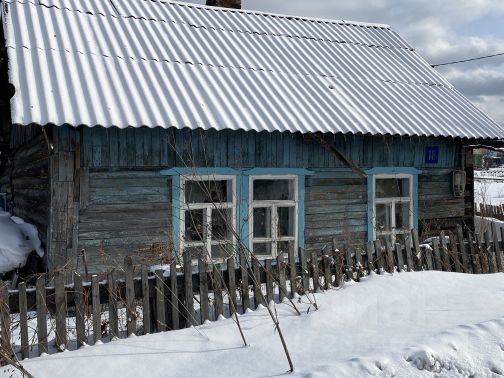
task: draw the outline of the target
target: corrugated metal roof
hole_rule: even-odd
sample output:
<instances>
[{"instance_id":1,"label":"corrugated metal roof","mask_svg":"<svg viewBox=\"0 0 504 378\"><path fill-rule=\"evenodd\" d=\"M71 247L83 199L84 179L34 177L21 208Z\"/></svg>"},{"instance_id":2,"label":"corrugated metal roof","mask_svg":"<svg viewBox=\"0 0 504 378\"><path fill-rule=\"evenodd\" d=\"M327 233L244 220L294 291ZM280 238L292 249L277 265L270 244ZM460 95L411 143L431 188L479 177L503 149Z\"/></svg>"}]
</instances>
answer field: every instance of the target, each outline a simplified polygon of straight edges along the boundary
<instances>
[{"instance_id":1,"label":"corrugated metal roof","mask_svg":"<svg viewBox=\"0 0 504 378\"><path fill-rule=\"evenodd\" d=\"M504 130L478 110L433 69L405 42L387 26L301 18L246 11L234 11L169 1L135 0L60 0L20 1L10 0L5 4L4 25L10 65L10 80L17 89L12 101L12 121L17 124L63 124L111 127L147 126L284 131L449 136L471 138L503 138Z\"/></svg>"}]
</instances>

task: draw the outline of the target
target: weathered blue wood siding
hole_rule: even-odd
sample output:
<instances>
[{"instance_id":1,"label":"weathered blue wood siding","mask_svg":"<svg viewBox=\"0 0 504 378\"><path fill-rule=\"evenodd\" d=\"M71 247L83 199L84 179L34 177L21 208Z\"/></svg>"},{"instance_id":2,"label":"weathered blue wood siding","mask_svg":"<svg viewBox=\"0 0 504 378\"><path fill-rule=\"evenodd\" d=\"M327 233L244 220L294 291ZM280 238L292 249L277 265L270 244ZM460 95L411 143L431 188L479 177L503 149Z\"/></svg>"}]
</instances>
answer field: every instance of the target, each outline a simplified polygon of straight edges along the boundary
<instances>
[{"instance_id":1,"label":"weathered blue wood siding","mask_svg":"<svg viewBox=\"0 0 504 378\"><path fill-rule=\"evenodd\" d=\"M91 261L100 261L98 256L115 256L137 249L141 255L149 246L170 244L171 230L170 182L159 175L160 169L187 166L249 168L253 167L296 168L308 168L316 173L306 178L305 217L305 238L307 250L319 249L329 245L335 236L341 243L359 243L367 240L367 183L345 166L316 142L305 140L301 134L233 131L214 131L134 128L124 129L84 128L72 129L60 127L55 129L55 136L65 140L67 134L75 134L67 140L75 140L80 147L81 203L78 226L78 246L87 250ZM326 135L327 140L358 166L364 169L375 167L415 167L423 171L419 178L419 209L421 221L427 228L434 219L464 217L464 199L454 199L451 193L451 170L462 168L462 145L454 140L445 138L393 137ZM425 164L425 146L440 146L440 154L438 164Z\"/></svg>"}]
</instances>

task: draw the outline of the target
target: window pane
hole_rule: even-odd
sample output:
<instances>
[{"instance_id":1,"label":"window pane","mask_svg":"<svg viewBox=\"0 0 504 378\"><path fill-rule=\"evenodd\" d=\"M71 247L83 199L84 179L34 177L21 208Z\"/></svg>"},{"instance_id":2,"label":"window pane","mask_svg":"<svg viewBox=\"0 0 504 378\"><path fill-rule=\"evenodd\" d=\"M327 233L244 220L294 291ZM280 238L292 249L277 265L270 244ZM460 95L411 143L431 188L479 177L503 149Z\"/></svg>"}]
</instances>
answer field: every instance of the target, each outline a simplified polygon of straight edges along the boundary
<instances>
[{"instance_id":1,"label":"window pane","mask_svg":"<svg viewBox=\"0 0 504 378\"><path fill-rule=\"evenodd\" d=\"M287 259L288 257L289 251L294 250L294 241L282 241L277 243L277 255L284 254L284 258Z\"/></svg>"},{"instance_id":2,"label":"window pane","mask_svg":"<svg viewBox=\"0 0 504 378\"><path fill-rule=\"evenodd\" d=\"M253 200L294 200L294 180L290 179L269 180L265 179L259 179L253 181Z\"/></svg>"},{"instance_id":3,"label":"window pane","mask_svg":"<svg viewBox=\"0 0 504 378\"><path fill-rule=\"evenodd\" d=\"M185 247L184 252L184 254L188 253L191 255L191 259L206 258L207 256L205 249L205 247L201 246L199 247Z\"/></svg>"},{"instance_id":4,"label":"window pane","mask_svg":"<svg viewBox=\"0 0 504 378\"><path fill-rule=\"evenodd\" d=\"M278 219L278 237L290 236L294 236L294 207L277 207Z\"/></svg>"},{"instance_id":5,"label":"window pane","mask_svg":"<svg viewBox=\"0 0 504 378\"><path fill-rule=\"evenodd\" d=\"M185 211L185 240L189 242L190 241L200 241L204 240L205 236L205 229L204 224L205 214L205 210L199 209L201 210L189 210Z\"/></svg>"},{"instance_id":6,"label":"window pane","mask_svg":"<svg viewBox=\"0 0 504 378\"><path fill-rule=\"evenodd\" d=\"M232 209L212 209L211 221L211 225L212 241L217 241L232 240L232 232L233 224Z\"/></svg>"},{"instance_id":7,"label":"window pane","mask_svg":"<svg viewBox=\"0 0 504 378\"><path fill-rule=\"evenodd\" d=\"M395 179L394 177L389 179L376 179L376 198L404 197L409 197L409 184L410 180L407 178Z\"/></svg>"},{"instance_id":8,"label":"window pane","mask_svg":"<svg viewBox=\"0 0 504 378\"><path fill-rule=\"evenodd\" d=\"M188 180L185 184L185 195L186 203L221 203L232 202L232 180L218 180L204 181Z\"/></svg>"},{"instance_id":9,"label":"window pane","mask_svg":"<svg viewBox=\"0 0 504 378\"><path fill-rule=\"evenodd\" d=\"M233 256L234 254L234 249L233 245L228 243L223 244L212 245L211 248L211 255L212 259L216 260L220 259L225 260Z\"/></svg>"},{"instance_id":10,"label":"window pane","mask_svg":"<svg viewBox=\"0 0 504 378\"><path fill-rule=\"evenodd\" d=\"M395 214L396 228L399 229L409 230L411 229L410 218L410 212L411 214L410 206L410 202L398 202L395 206Z\"/></svg>"},{"instance_id":11,"label":"window pane","mask_svg":"<svg viewBox=\"0 0 504 378\"><path fill-rule=\"evenodd\" d=\"M266 258L271 257L271 251L272 247L271 243L254 243L253 251L255 256L258 258Z\"/></svg>"},{"instance_id":12,"label":"window pane","mask_svg":"<svg viewBox=\"0 0 504 378\"><path fill-rule=\"evenodd\" d=\"M376 204L376 230L377 232L384 231L391 231L392 226L391 221L391 204Z\"/></svg>"},{"instance_id":13,"label":"window pane","mask_svg":"<svg viewBox=\"0 0 504 378\"><path fill-rule=\"evenodd\" d=\"M271 238L271 208L254 208L253 213L253 238Z\"/></svg>"}]
</instances>

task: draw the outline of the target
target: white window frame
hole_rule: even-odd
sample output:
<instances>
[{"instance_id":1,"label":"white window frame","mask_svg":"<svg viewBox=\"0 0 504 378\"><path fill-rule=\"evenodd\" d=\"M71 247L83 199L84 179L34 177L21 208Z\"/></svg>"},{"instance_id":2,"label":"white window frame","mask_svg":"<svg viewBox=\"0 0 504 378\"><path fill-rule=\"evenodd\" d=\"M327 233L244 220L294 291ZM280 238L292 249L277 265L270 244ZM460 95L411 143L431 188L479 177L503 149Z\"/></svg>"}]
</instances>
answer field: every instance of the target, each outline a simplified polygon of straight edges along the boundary
<instances>
[{"instance_id":1,"label":"white window frame","mask_svg":"<svg viewBox=\"0 0 504 378\"><path fill-rule=\"evenodd\" d=\"M294 254L297 254L298 244L299 209L299 187L298 185L299 175L252 175L249 181L249 220L250 250L254 252L254 243L262 243L271 245L271 255L261 255L260 257L264 259L275 258L278 256L277 246L278 248L278 242L287 241L294 241ZM269 200L253 201L253 186L255 180L292 180L294 187L294 200ZM254 238L253 231L254 220L253 215L255 208L271 208L271 223L271 238ZM278 215L276 211L278 207L294 207L294 236L290 237L278 237Z\"/></svg>"},{"instance_id":2,"label":"white window frame","mask_svg":"<svg viewBox=\"0 0 504 378\"><path fill-rule=\"evenodd\" d=\"M212 240L210 228L211 222L212 212L232 208L232 225L233 229L232 236L232 244L233 250L236 250L236 215L237 207L236 184L236 176L232 175L180 175L180 228L179 232L180 250L182 255L187 247L204 247L210 260L216 262L222 262L220 258L216 259L212 259L211 252L212 245L222 245L222 242L217 242ZM185 192L186 183L189 181L220 181L223 180L231 181L232 189L231 198L232 202L221 203L217 204L213 203L186 203ZM185 212L189 210L205 210L206 218L204 219L207 230L206 234L207 236L206 240L200 241L193 241L187 242L185 239Z\"/></svg>"},{"instance_id":3,"label":"white window frame","mask_svg":"<svg viewBox=\"0 0 504 378\"><path fill-rule=\"evenodd\" d=\"M373 177L372 187L373 199L373 204L372 225L375 239L379 239L381 236L390 235L392 243L394 245L397 235L406 234L410 233L410 229L414 227L414 190L413 183L414 179L412 174L375 174ZM376 198L376 180L381 179L409 179L409 197L398 197ZM376 204L391 204L391 231L380 232L376 227ZM396 203L407 203L408 201L410 206L409 219L410 227L406 230L397 231L396 227L395 210Z\"/></svg>"}]
</instances>

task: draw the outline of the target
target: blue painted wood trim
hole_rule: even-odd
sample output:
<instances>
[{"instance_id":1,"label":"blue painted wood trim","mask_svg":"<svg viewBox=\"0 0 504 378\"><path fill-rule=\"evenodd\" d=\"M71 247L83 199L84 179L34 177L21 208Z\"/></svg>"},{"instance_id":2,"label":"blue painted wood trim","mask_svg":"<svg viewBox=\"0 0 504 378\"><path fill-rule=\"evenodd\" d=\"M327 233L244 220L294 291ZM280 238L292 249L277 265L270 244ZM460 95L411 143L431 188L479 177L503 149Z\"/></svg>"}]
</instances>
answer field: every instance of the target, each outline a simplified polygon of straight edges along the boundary
<instances>
[{"instance_id":1,"label":"blue painted wood trim","mask_svg":"<svg viewBox=\"0 0 504 378\"><path fill-rule=\"evenodd\" d=\"M405 174L418 175L422 173L422 171L412 167L376 167L365 171L368 175L389 174Z\"/></svg>"},{"instance_id":2,"label":"blue painted wood trim","mask_svg":"<svg viewBox=\"0 0 504 378\"><path fill-rule=\"evenodd\" d=\"M243 174L248 176L257 175L291 175L306 176L310 176L315 174L315 172L302 168L254 168L248 169L243 171Z\"/></svg>"},{"instance_id":3,"label":"blue painted wood trim","mask_svg":"<svg viewBox=\"0 0 504 378\"><path fill-rule=\"evenodd\" d=\"M413 210L412 208L413 216L413 227L418 230L418 221L419 217L418 212L418 175L422 173L421 170L411 167L376 167L365 171L367 175L368 203L368 225L367 229L368 241L373 241L374 237L373 222L373 211L374 201L373 184L375 175L386 174L407 174L412 175L412 196Z\"/></svg>"},{"instance_id":4,"label":"blue painted wood trim","mask_svg":"<svg viewBox=\"0 0 504 378\"><path fill-rule=\"evenodd\" d=\"M174 249L176 254L180 255L180 232L181 228L180 221L180 199L181 181L179 175L174 175L172 179L172 226Z\"/></svg>"},{"instance_id":5,"label":"blue painted wood trim","mask_svg":"<svg viewBox=\"0 0 504 378\"><path fill-rule=\"evenodd\" d=\"M237 201L237 220L238 234L245 248L250 250L252 247L250 242L249 219L250 215L249 202L249 184L250 178L246 175L237 176L237 193L238 196Z\"/></svg>"},{"instance_id":6,"label":"blue painted wood trim","mask_svg":"<svg viewBox=\"0 0 504 378\"><path fill-rule=\"evenodd\" d=\"M208 167L195 168L183 167L177 167L169 169L163 170L159 174L166 176L189 175L201 176L214 175L238 175L242 172L236 169L230 168L224 167L226 168Z\"/></svg>"}]
</instances>

